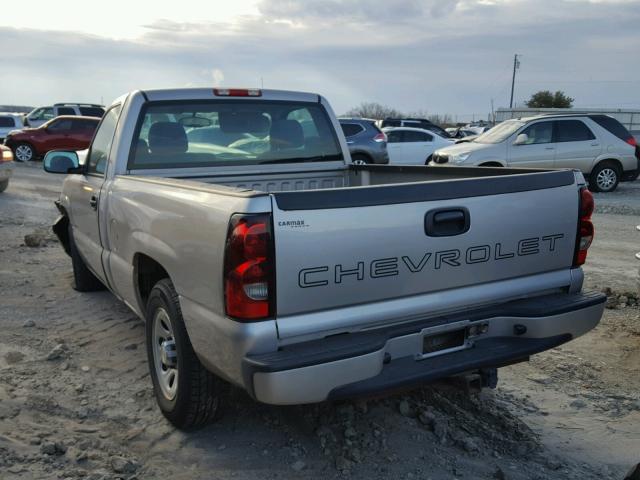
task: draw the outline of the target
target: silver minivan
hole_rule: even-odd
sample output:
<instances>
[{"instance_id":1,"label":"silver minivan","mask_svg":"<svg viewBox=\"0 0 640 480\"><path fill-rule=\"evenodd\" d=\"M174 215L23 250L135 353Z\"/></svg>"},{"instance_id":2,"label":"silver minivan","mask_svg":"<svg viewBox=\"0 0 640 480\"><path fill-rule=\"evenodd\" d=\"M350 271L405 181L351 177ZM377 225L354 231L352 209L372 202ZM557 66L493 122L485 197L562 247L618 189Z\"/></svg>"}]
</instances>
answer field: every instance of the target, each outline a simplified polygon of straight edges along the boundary
<instances>
[{"instance_id":1,"label":"silver minivan","mask_svg":"<svg viewBox=\"0 0 640 480\"><path fill-rule=\"evenodd\" d=\"M634 181L640 173L640 152L636 140L622 124L612 117L600 114L576 115L545 115L527 118L508 120L498 125L471 142L458 144L437 150L433 155L430 165L447 164L470 166L502 166L536 168L571 168L580 170L589 180L591 190L603 192L614 191L620 181Z\"/></svg>"}]
</instances>

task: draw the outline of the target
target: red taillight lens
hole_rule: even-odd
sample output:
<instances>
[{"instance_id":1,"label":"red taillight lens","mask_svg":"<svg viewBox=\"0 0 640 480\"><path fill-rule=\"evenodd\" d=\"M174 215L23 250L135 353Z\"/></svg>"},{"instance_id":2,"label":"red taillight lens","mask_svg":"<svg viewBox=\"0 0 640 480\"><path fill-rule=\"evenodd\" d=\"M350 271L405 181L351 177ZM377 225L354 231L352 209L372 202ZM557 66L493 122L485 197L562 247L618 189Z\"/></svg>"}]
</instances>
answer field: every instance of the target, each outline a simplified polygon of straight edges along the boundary
<instances>
[{"instance_id":1,"label":"red taillight lens","mask_svg":"<svg viewBox=\"0 0 640 480\"><path fill-rule=\"evenodd\" d=\"M631 136L626 141L626 143L630 144L632 146L636 147L638 145L636 140L635 137Z\"/></svg>"},{"instance_id":2,"label":"red taillight lens","mask_svg":"<svg viewBox=\"0 0 640 480\"><path fill-rule=\"evenodd\" d=\"M376 134L373 139L376 142L382 142L387 141L387 139L386 135L382 132L381 132L377 134Z\"/></svg>"},{"instance_id":3,"label":"red taillight lens","mask_svg":"<svg viewBox=\"0 0 640 480\"><path fill-rule=\"evenodd\" d=\"M273 248L271 222L271 217L267 214L258 214L248 215L236 214L231 217L225 250L224 273L224 289L226 314L230 317L240 320L256 320L268 318L274 316L275 310L275 280L273 260Z\"/></svg>"},{"instance_id":4,"label":"red taillight lens","mask_svg":"<svg viewBox=\"0 0 640 480\"><path fill-rule=\"evenodd\" d=\"M574 257L574 266L579 266L585 263L587 256L587 252L593 240L594 234L594 228L591 219L592 214L594 210L594 201L593 196L587 188L581 188L580 193L579 218L575 252Z\"/></svg>"}]
</instances>

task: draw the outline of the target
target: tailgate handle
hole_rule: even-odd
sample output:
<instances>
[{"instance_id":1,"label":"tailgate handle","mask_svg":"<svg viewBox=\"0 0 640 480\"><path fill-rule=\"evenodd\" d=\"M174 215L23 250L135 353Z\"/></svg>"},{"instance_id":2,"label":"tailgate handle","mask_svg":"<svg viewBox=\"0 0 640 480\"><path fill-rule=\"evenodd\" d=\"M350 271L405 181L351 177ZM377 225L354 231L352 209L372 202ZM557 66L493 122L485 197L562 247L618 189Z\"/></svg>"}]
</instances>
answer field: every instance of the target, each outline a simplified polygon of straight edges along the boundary
<instances>
[{"instance_id":1,"label":"tailgate handle","mask_svg":"<svg viewBox=\"0 0 640 480\"><path fill-rule=\"evenodd\" d=\"M429 211L425 216L425 232L427 236L436 237L454 236L462 234L468 231L470 227L470 217L468 209L463 207L458 207L454 208L442 208Z\"/></svg>"}]
</instances>

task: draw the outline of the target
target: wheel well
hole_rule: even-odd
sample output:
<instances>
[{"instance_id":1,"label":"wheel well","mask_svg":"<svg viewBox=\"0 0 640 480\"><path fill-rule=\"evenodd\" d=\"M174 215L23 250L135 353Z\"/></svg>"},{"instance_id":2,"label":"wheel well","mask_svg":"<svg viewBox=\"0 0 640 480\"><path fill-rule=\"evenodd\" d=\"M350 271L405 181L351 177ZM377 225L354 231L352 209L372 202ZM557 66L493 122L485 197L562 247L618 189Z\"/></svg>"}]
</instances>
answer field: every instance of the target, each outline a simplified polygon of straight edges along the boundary
<instances>
[{"instance_id":1,"label":"wheel well","mask_svg":"<svg viewBox=\"0 0 640 480\"><path fill-rule=\"evenodd\" d=\"M373 159L368 153L357 151L359 152L351 153L352 161L354 157L362 157L372 163Z\"/></svg>"},{"instance_id":2,"label":"wheel well","mask_svg":"<svg viewBox=\"0 0 640 480\"><path fill-rule=\"evenodd\" d=\"M479 165L479 166L494 167L503 167L501 166L503 165L498 162L487 162Z\"/></svg>"},{"instance_id":3,"label":"wheel well","mask_svg":"<svg viewBox=\"0 0 640 480\"><path fill-rule=\"evenodd\" d=\"M162 265L152 258L139 252L135 257L134 262L137 287L141 310L144 311L146 306L149 295L154 285L159 281L165 278L170 278L168 274Z\"/></svg>"},{"instance_id":4,"label":"wheel well","mask_svg":"<svg viewBox=\"0 0 640 480\"><path fill-rule=\"evenodd\" d=\"M618 174L622 174L623 172L623 167L620 161L616 159L605 159L600 161L595 164L591 171L593 172L597 167L605 163L609 164L613 164L617 169L618 170Z\"/></svg>"}]
</instances>

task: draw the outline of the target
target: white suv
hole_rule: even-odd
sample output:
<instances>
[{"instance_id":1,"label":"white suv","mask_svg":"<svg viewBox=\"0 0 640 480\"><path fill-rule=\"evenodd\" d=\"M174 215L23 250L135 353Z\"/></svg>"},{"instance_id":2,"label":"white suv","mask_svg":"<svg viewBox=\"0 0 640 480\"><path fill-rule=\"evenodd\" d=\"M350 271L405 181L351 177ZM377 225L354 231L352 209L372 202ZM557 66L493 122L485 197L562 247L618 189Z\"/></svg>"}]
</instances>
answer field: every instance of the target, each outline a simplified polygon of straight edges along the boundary
<instances>
[{"instance_id":1,"label":"white suv","mask_svg":"<svg viewBox=\"0 0 640 480\"><path fill-rule=\"evenodd\" d=\"M432 157L431 165L446 164L462 165L528 167L537 168L572 168L580 170L589 180L591 191L612 192L620 181L634 181L640 173L640 150L635 139L624 126L612 117L599 114L577 115L566 114L562 115L546 115L505 121L469 143L463 143L437 150Z\"/></svg>"},{"instance_id":2,"label":"white suv","mask_svg":"<svg viewBox=\"0 0 640 480\"><path fill-rule=\"evenodd\" d=\"M4 143L4 140L9 132L14 130L23 128L23 115L18 113L8 113L0 112L0 144Z\"/></svg>"},{"instance_id":3,"label":"white suv","mask_svg":"<svg viewBox=\"0 0 640 480\"><path fill-rule=\"evenodd\" d=\"M37 127L58 116L63 115L71 115L97 117L102 117L105 111L102 105L95 104L73 103L57 103L52 106L40 107L33 110L25 116L25 124L31 127Z\"/></svg>"}]
</instances>

